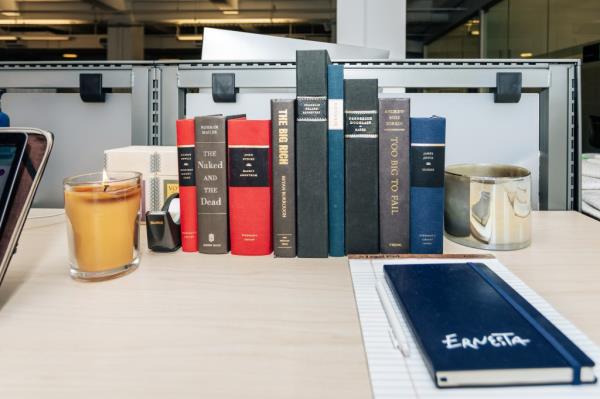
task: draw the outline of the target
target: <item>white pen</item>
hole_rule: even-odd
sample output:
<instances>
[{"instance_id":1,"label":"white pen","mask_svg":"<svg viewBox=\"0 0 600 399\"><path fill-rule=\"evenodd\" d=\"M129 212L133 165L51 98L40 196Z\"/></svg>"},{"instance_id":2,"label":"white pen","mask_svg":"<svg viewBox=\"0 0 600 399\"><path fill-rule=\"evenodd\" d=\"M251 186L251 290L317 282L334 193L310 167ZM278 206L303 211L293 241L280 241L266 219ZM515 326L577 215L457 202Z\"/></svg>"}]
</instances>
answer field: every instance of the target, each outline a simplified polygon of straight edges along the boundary
<instances>
[{"instance_id":1,"label":"white pen","mask_svg":"<svg viewBox=\"0 0 600 399\"><path fill-rule=\"evenodd\" d=\"M393 306L386 291L384 284L382 280L378 280L376 284L376 290L390 326L393 337L392 342L401 352L406 357L410 357L410 352L408 342L396 314Z\"/></svg>"}]
</instances>

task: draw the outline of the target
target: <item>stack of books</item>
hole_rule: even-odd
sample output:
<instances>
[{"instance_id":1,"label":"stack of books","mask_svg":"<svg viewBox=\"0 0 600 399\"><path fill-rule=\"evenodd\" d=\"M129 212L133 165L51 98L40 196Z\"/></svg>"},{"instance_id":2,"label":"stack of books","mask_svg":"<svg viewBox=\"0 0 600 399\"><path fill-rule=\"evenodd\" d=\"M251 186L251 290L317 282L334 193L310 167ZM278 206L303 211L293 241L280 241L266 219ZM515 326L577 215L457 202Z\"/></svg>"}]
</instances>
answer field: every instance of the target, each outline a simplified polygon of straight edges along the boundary
<instances>
[{"instance_id":1,"label":"stack of books","mask_svg":"<svg viewBox=\"0 0 600 399\"><path fill-rule=\"evenodd\" d=\"M214 254L265 255L274 252L277 257L320 257L378 253L441 253L443 249L445 122L444 117L411 118L409 98L378 98L378 83L376 79L344 79L344 66L331 64L327 52L310 50L297 52L297 99L272 99L271 104L271 120L249 120L243 115L234 116L214 115L177 121L183 250Z\"/></svg>"}]
</instances>

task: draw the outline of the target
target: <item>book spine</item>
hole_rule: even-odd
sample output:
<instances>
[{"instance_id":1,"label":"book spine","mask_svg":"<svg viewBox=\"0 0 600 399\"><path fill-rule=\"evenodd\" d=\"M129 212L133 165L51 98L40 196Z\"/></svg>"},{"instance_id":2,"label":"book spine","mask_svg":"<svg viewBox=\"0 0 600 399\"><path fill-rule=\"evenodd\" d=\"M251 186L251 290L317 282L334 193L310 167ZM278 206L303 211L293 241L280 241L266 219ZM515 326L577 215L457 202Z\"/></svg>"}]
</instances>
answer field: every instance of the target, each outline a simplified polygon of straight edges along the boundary
<instances>
[{"instance_id":1,"label":"book spine","mask_svg":"<svg viewBox=\"0 0 600 399\"><path fill-rule=\"evenodd\" d=\"M345 80L345 172L346 182L345 209L346 251L350 254L360 254L379 253L379 236L378 159L378 84L376 79L357 79L355 80Z\"/></svg>"},{"instance_id":2,"label":"book spine","mask_svg":"<svg viewBox=\"0 0 600 399\"><path fill-rule=\"evenodd\" d=\"M180 196L180 209L181 231L182 250L185 252L194 252L198 251L197 223L197 193L195 177L194 128L194 120L178 120L176 123L176 132L178 163L179 190Z\"/></svg>"},{"instance_id":3,"label":"book spine","mask_svg":"<svg viewBox=\"0 0 600 399\"><path fill-rule=\"evenodd\" d=\"M225 118L221 116L196 117L195 144L197 196L198 244L199 252L210 254L222 254L227 253L229 240L228 231L227 203L226 146L226 133Z\"/></svg>"},{"instance_id":4,"label":"book spine","mask_svg":"<svg viewBox=\"0 0 600 399\"><path fill-rule=\"evenodd\" d=\"M296 156L297 200L297 253L299 257L328 257L328 206L327 163L327 73L328 56L326 51L298 51L296 64L297 82Z\"/></svg>"},{"instance_id":5,"label":"book spine","mask_svg":"<svg viewBox=\"0 0 600 399\"><path fill-rule=\"evenodd\" d=\"M379 191L380 205L379 209L380 231L380 251L385 254L408 253L410 241L409 207L410 187L410 165L409 160L410 138L410 123L409 119L410 111L410 100L399 98L386 98L379 100Z\"/></svg>"},{"instance_id":6,"label":"book spine","mask_svg":"<svg viewBox=\"0 0 600 399\"><path fill-rule=\"evenodd\" d=\"M430 118L410 118L411 139L410 158L410 248L412 253L421 254L438 254L443 252L444 187L445 139L445 119L438 117Z\"/></svg>"},{"instance_id":7,"label":"book spine","mask_svg":"<svg viewBox=\"0 0 600 399\"><path fill-rule=\"evenodd\" d=\"M239 255L266 255L272 253L271 214L271 128L269 120L255 120L236 119L228 121L228 134L229 208L231 247L232 254Z\"/></svg>"},{"instance_id":8,"label":"book spine","mask_svg":"<svg viewBox=\"0 0 600 399\"><path fill-rule=\"evenodd\" d=\"M328 198L329 256L345 256L345 245L344 220L345 216L344 189L345 185L344 180L344 107L343 102L344 74L343 65L328 65L328 72L328 186Z\"/></svg>"},{"instance_id":9,"label":"book spine","mask_svg":"<svg viewBox=\"0 0 600 399\"><path fill-rule=\"evenodd\" d=\"M271 100L273 159L272 157L273 173L273 238L274 256L279 257L296 257L296 204L295 159L295 100Z\"/></svg>"}]
</instances>

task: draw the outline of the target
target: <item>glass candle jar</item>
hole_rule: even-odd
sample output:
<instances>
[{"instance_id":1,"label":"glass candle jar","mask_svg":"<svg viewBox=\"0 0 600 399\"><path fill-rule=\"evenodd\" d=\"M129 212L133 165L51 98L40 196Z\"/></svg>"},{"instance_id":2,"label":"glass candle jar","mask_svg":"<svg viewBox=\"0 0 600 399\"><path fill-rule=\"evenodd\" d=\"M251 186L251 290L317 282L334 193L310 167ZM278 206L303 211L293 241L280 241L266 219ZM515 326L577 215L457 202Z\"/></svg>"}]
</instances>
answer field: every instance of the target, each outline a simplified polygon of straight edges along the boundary
<instances>
[{"instance_id":1,"label":"glass candle jar","mask_svg":"<svg viewBox=\"0 0 600 399\"><path fill-rule=\"evenodd\" d=\"M137 172L106 172L88 174L70 177L64 180L64 193L69 249L70 274L75 279L89 281L105 280L119 276L135 269L139 263L139 216L141 200L141 174Z\"/></svg>"}]
</instances>

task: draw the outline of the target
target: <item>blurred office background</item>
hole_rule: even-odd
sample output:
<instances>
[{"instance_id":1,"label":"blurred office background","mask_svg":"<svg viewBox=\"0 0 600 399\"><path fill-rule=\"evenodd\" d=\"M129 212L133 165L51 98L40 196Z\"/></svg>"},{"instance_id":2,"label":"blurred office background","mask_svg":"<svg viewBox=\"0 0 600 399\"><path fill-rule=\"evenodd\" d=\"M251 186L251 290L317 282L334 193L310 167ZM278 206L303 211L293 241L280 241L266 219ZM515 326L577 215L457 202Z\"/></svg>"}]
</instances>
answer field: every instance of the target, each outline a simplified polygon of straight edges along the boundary
<instances>
[{"instance_id":1,"label":"blurred office background","mask_svg":"<svg viewBox=\"0 0 600 399\"><path fill-rule=\"evenodd\" d=\"M0 0L0 61L145 60L200 59L204 26L319 41L392 48L391 58L547 58L582 58L582 110L583 152L600 151L600 1L596 0L170 0ZM372 41L373 37L386 39ZM362 24L355 21L362 18Z\"/></svg>"}]
</instances>

